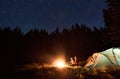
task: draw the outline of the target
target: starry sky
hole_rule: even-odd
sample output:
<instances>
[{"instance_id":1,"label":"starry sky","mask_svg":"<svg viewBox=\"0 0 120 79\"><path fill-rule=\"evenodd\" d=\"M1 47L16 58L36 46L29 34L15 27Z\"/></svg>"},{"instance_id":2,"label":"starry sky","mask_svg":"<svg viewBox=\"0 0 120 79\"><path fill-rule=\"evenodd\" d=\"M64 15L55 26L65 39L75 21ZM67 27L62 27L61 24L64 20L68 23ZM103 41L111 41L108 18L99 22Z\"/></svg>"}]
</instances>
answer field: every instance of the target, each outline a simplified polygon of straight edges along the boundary
<instances>
[{"instance_id":1,"label":"starry sky","mask_svg":"<svg viewBox=\"0 0 120 79\"><path fill-rule=\"evenodd\" d=\"M0 27L3 28L6 26L10 26L11 29L16 28L14 27L18 26L23 30L21 31L25 33L27 32L31 29L35 28L42 29L40 28L45 29L49 32L51 32L55 30L57 26L61 30L64 28L70 28L72 24L78 23L79 24L85 24L90 27L96 26L97 27L104 26L104 22L102 10L106 8L107 6L105 0L0 0Z\"/></svg>"}]
</instances>

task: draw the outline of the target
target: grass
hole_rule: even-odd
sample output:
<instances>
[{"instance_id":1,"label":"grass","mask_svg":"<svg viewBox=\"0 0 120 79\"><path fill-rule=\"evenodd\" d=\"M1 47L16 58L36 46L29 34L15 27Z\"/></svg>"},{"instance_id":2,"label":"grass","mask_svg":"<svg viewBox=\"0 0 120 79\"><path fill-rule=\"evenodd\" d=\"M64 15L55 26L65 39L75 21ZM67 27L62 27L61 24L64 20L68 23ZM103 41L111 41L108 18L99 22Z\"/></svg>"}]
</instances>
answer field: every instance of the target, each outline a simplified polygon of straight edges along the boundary
<instances>
[{"instance_id":1,"label":"grass","mask_svg":"<svg viewBox=\"0 0 120 79\"><path fill-rule=\"evenodd\" d=\"M80 72L81 68L77 67L73 67L75 68L71 67L59 68L51 66L52 65L43 65L45 66L38 65L36 64L32 65L28 64L30 65L25 65L18 69L17 72L19 72L18 76L22 78L20 79L30 79L28 78L37 79L79 79Z\"/></svg>"},{"instance_id":2,"label":"grass","mask_svg":"<svg viewBox=\"0 0 120 79\"><path fill-rule=\"evenodd\" d=\"M81 67L71 67L59 68L48 65L46 64L47 65L34 64L36 63L32 64L25 65L21 67L16 70L16 79L119 79L120 77L120 68L114 69L109 68L107 69L101 69L97 70L93 69L85 69Z\"/></svg>"}]
</instances>

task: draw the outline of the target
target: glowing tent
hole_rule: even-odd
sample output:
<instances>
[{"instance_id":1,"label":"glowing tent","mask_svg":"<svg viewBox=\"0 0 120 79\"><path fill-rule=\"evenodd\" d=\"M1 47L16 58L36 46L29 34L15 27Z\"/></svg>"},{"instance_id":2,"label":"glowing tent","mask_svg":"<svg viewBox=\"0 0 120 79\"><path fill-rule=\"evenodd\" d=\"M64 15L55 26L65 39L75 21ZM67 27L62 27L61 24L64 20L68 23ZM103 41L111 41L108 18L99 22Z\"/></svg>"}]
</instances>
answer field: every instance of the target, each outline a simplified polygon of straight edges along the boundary
<instances>
[{"instance_id":1,"label":"glowing tent","mask_svg":"<svg viewBox=\"0 0 120 79\"><path fill-rule=\"evenodd\" d=\"M85 66L85 68L100 68L113 67L120 67L120 48L112 48L108 49L104 51L98 53L94 53L92 56L88 58L87 63Z\"/></svg>"}]
</instances>

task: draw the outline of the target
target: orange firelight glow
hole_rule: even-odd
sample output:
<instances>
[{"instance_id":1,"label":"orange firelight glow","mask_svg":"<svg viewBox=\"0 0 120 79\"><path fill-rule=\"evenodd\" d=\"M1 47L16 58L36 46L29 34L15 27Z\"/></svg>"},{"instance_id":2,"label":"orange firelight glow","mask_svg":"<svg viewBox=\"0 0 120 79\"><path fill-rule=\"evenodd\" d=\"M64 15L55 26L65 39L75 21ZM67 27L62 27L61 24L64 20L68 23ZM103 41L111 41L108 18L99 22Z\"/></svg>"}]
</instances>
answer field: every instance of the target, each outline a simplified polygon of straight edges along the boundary
<instances>
[{"instance_id":1,"label":"orange firelight glow","mask_svg":"<svg viewBox=\"0 0 120 79\"><path fill-rule=\"evenodd\" d=\"M57 60L56 60L54 64L56 67L61 68L65 67L65 61L61 59Z\"/></svg>"}]
</instances>

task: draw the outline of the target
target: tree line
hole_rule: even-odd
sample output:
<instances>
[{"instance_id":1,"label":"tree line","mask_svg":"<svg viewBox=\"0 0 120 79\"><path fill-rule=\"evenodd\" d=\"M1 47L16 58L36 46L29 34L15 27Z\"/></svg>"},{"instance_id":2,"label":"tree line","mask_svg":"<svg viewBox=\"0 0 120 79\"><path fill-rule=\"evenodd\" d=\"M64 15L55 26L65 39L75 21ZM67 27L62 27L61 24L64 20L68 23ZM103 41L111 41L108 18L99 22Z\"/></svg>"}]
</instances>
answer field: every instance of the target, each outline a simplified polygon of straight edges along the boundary
<instances>
[{"instance_id":1,"label":"tree line","mask_svg":"<svg viewBox=\"0 0 120 79\"><path fill-rule=\"evenodd\" d=\"M106 30L107 32L106 28L103 27L99 28L94 27L93 29L90 28L85 25L81 24L73 24L70 29L64 28L61 32L57 26L56 30L50 33L43 29L39 30L40 29L32 29L28 32L25 34L22 33L20 28L18 27L11 29L8 27L6 27L2 29L0 29L0 53L1 51L0 59L1 63L6 64L18 64L32 62L41 62L49 60L49 55L53 56L61 54L64 54L66 58L68 58L72 56L77 56L81 62L82 61L85 60L91 55L95 52L99 52L106 49L110 47L108 37L107 39Z\"/></svg>"}]
</instances>

